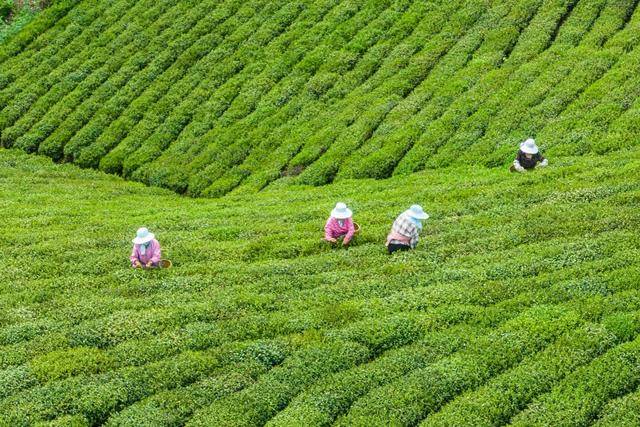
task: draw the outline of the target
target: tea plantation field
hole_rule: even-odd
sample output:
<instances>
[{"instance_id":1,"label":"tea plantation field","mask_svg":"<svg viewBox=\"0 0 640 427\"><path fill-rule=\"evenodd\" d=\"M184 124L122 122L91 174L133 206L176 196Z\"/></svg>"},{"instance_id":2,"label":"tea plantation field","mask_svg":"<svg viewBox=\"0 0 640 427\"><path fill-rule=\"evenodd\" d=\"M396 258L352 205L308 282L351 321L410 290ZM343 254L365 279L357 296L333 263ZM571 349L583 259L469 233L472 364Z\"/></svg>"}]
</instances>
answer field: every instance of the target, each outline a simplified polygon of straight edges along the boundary
<instances>
[{"instance_id":1,"label":"tea plantation field","mask_svg":"<svg viewBox=\"0 0 640 427\"><path fill-rule=\"evenodd\" d=\"M230 192L253 193L285 175L302 184L318 185L349 178L382 178L451 165L504 165L511 160L516 143L534 135L551 156L605 153L636 144L640 123L640 11L637 0L294 0L57 0L20 32L0 46L0 144L13 147L196 196L220 196Z\"/></svg>"},{"instance_id":2,"label":"tea plantation field","mask_svg":"<svg viewBox=\"0 0 640 427\"><path fill-rule=\"evenodd\" d=\"M52 0L41 12L0 35L0 426L500 426L640 426L640 0ZM416 202L431 215L417 250L388 256L383 243L394 217ZM324 221L339 200L349 205L362 229L351 248L331 248L322 241ZM131 240L141 225L156 233L172 269L143 271L130 268ZM507 172L520 141L534 136L551 166L522 175Z\"/></svg>"},{"instance_id":3,"label":"tea plantation field","mask_svg":"<svg viewBox=\"0 0 640 427\"><path fill-rule=\"evenodd\" d=\"M566 156L545 170L520 175L493 168L460 166L382 180L345 180L323 187L296 186L283 180L254 195L229 195L219 199L194 199L71 165L55 165L47 158L9 149L0 152L0 425L221 426L383 425L462 426L494 425L605 426L639 425L640 409L640 148L602 155ZM416 252L386 255L383 244L391 220L411 203L420 202L432 216L425 224L425 235ZM321 243L323 222L337 200L347 201L363 228L353 247L333 250ZM130 269L128 257L135 229L144 224L156 232L174 268L147 272Z\"/></svg>"}]
</instances>

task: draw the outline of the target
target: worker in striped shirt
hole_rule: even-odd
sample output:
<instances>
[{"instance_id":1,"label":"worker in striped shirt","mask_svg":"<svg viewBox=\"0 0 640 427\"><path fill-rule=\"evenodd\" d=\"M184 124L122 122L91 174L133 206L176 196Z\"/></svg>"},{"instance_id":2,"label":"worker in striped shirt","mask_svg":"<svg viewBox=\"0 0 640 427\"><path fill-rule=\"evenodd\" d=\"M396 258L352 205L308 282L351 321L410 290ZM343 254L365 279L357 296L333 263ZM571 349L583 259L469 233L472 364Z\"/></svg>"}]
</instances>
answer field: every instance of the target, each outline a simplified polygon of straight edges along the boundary
<instances>
[{"instance_id":1,"label":"worker in striped shirt","mask_svg":"<svg viewBox=\"0 0 640 427\"><path fill-rule=\"evenodd\" d=\"M428 219L429 215L425 213L422 207L418 205L414 205L398 216L392 226L391 231L387 237L386 244L389 253L391 254L397 251L406 251L410 249L415 249L419 240L419 235L423 228L422 221Z\"/></svg>"}]
</instances>

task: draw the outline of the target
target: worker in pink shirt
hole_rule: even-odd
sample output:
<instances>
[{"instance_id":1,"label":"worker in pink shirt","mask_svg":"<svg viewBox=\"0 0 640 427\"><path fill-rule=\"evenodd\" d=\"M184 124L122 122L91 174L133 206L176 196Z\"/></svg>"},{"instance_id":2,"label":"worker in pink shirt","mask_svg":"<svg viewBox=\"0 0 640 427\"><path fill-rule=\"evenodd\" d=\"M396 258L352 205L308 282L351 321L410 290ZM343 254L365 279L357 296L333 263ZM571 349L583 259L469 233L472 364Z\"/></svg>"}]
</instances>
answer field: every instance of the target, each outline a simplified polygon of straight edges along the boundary
<instances>
[{"instance_id":1,"label":"worker in pink shirt","mask_svg":"<svg viewBox=\"0 0 640 427\"><path fill-rule=\"evenodd\" d=\"M132 241L134 244L130 258L133 268L149 268L158 267L161 260L161 250L159 242L155 238L154 234L148 231L148 229L143 227L137 230L136 237Z\"/></svg>"},{"instance_id":2,"label":"worker in pink shirt","mask_svg":"<svg viewBox=\"0 0 640 427\"><path fill-rule=\"evenodd\" d=\"M355 233L355 227L351 217L352 217L352 211L348 209L345 203L337 203L335 207L331 212L330 217L327 221L325 227L325 240L332 243L336 243L340 237L344 237L342 244L346 247L350 243Z\"/></svg>"}]
</instances>

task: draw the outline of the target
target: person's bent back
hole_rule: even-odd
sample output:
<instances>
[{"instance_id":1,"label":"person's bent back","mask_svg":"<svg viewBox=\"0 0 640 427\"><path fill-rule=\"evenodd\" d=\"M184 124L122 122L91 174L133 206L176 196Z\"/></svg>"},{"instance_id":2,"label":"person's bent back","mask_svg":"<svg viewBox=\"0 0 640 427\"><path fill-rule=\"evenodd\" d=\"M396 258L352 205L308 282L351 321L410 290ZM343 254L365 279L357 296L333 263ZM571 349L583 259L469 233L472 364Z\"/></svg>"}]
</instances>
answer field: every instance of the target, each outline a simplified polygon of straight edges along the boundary
<instances>
[{"instance_id":1,"label":"person's bent back","mask_svg":"<svg viewBox=\"0 0 640 427\"><path fill-rule=\"evenodd\" d=\"M423 228L422 221L428 219L429 215L425 213L422 207L414 204L411 208L399 215L394 222L390 232L387 237L386 246L390 254L399 251L406 251L410 249L415 249L419 241L419 235Z\"/></svg>"},{"instance_id":2,"label":"person's bent back","mask_svg":"<svg viewBox=\"0 0 640 427\"><path fill-rule=\"evenodd\" d=\"M130 259L133 268L147 268L158 267L161 260L161 250L159 242L155 238L154 234L150 232L145 227L138 229L136 236L132 241L134 245L132 251Z\"/></svg>"},{"instance_id":3,"label":"person's bent back","mask_svg":"<svg viewBox=\"0 0 640 427\"><path fill-rule=\"evenodd\" d=\"M539 149L536 144L534 139L528 139L522 143L514 161L510 169L513 172L525 172L533 169L537 167L544 167L548 165L548 162L546 158L540 154Z\"/></svg>"},{"instance_id":4,"label":"person's bent back","mask_svg":"<svg viewBox=\"0 0 640 427\"><path fill-rule=\"evenodd\" d=\"M355 227L352 218L352 211L343 203L337 203L335 207L331 212L330 216L325 225L325 240L331 243L337 243L339 238L343 238L342 242L343 246L348 246L352 239L355 233Z\"/></svg>"}]
</instances>

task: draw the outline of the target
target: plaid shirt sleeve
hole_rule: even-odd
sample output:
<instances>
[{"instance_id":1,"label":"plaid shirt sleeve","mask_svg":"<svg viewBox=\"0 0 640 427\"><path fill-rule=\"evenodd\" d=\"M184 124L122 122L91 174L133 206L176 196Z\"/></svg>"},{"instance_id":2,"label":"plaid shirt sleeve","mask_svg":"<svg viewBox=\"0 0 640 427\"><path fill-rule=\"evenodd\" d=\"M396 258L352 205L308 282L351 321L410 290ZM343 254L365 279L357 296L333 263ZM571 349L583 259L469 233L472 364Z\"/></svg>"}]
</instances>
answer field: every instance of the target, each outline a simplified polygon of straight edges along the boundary
<instances>
[{"instance_id":1,"label":"plaid shirt sleeve","mask_svg":"<svg viewBox=\"0 0 640 427\"><path fill-rule=\"evenodd\" d=\"M393 231L410 238L410 245L413 249L418 245L419 236L418 231L416 226L407 215L402 215L397 218L393 225Z\"/></svg>"}]
</instances>

